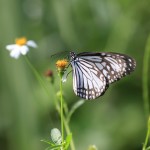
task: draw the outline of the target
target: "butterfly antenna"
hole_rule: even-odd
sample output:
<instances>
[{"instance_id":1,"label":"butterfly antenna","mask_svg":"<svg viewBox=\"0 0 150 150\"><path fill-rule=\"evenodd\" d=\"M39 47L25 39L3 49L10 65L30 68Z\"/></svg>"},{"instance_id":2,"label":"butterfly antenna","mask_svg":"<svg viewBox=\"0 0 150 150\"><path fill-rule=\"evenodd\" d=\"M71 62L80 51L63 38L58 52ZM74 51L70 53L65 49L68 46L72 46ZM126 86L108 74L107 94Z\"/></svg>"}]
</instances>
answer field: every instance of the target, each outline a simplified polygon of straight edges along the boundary
<instances>
[{"instance_id":1,"label":"butterfly antenna","mask_svg":"<svg viewBox=\"0 0 150 150\"><path fill-rule=\"evenodd\" d=\"M67 50L62 52L58 52L54 54L53 54L50 56L51 58L57 55L62 54L68 52Z\"/></svg>"},{"instance_id":2,"label":"butterfly antenna","mask_svg":"<svg viewBox=\"0 0 150 150\"><path fill-rule=\"evenodd\" d=\"M69 60L69 55L67 54L63 57L68 60Z\"/></svg>"}]
</instances>

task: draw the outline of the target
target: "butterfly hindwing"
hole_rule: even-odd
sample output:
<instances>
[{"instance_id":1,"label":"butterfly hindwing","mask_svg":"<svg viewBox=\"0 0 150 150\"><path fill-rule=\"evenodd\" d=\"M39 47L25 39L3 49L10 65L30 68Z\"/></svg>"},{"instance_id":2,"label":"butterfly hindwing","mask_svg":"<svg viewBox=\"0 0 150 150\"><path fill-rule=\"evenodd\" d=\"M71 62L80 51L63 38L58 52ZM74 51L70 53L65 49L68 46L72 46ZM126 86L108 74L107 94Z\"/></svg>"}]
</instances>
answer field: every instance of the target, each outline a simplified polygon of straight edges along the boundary
<instances>
[{"instance_id":1,"label":"butterfly hindwing","mask_svg":"<svg viewBox=\"0 0 150 150\"><path fill-rule=\"evenodd\" d=\"M94 53L86 52L77 54L77 55L73 52L71 52L70 55L72 68L73 70L73 88L76 95L82 98L87 99L95 99L100 96L103 95L109 86L109 84L114 82L131 73L135 69L136 63L134 59L126 55L122 54L109 52L105 53Z\"/></svg>"},{"instance_id":2,"label":"butterfly hindwing","mask_svg":"<svg viewBox=\"0 0 150 150\"><path fill-rule=\"evenodd\" d=\"M95 66L94 66L87 61L81 61L80 57L79 59L77 58L76 62L72 62L73 72L73 88L76 95L82 98L87 99L94 99L98 97L104 93L107 88L107 86L109 86L106 80L106 79L99 69Z\"/></svg>"}]
</instances>

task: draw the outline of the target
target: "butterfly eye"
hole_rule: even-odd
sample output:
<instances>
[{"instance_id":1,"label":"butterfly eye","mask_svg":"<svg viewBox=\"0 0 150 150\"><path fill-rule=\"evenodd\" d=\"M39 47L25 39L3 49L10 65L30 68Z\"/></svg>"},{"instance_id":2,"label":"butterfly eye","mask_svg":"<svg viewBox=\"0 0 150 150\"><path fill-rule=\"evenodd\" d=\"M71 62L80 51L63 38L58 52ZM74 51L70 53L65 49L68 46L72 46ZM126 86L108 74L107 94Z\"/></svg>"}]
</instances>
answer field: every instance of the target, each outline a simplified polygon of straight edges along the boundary
<instances>
[{"instance_id":1,"label":"butterfly eye","mask_svg":"<svg viewBox=\"0 0 150 150\"><path fill-rule=\"evenodd\" d=\"M70 52L70 60L73 61L75 59L76 55L74 52Z\"/></svg>"}]
</instances>

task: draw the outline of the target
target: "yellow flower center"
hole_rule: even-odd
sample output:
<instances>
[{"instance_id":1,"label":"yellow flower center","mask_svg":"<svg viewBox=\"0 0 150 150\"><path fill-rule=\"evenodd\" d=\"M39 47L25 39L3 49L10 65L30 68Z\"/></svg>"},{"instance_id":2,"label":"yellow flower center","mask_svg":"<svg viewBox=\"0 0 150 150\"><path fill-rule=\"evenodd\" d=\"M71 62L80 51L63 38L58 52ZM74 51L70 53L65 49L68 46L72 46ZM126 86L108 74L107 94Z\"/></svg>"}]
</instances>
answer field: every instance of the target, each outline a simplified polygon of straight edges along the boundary
<instances>
[{"instance_id":1,"label":"yellow flower center","mask_svg":"<svg viewBox=\"0 0 150 150\"><path fill-rule=\"evenodd\" d=\"M56 63L56 67L61 70L64 70L68 63L69 62L65 59L61 59L63 60L58 60Z\"/></svg>"},{"instance_id":2,"label":"yellow flower center","mask_svg":"<svg viewBox=\"0 0 150 150\"><path fill-rule=\"evenodd\" d=\"M27 43L27 39L24 37L20 38L17 38L15 41L16 44L20 46L25 45Z\"/></svg>"}]
</instances>

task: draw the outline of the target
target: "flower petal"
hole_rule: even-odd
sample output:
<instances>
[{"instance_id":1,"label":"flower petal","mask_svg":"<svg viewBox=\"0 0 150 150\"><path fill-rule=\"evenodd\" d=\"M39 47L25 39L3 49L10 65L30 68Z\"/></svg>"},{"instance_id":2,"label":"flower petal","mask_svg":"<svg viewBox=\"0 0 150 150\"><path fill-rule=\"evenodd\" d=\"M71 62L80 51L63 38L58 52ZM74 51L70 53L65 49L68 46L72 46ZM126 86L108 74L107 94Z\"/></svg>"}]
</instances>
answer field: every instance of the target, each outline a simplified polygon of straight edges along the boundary
<instances>
[{"instance_id":1,"label":"flower petal","mask_svg":"<svg viewBox=\"0 0 150 150\"><path fill-rule=\"evenodd\" d=\"M15 44L10 44L12 45L7 45L6 48L7 50L11 51L16 48L17 45Z\"/></svg>"},{"instance_id":2,"label":"flower petal","mask_svg":"<svg viewBox=\"0 0 150 150\"><path fill-rule=\"evenodd\" d=\"M22 55L26 55L29 50L29 49L25 44L24 46L20 46L20 52Z\"/></svg>"},{"instance_id":3,"label":"flower petal","mask_svg":"<svg viewBox=\"0 0 150 150\"><path fill-rule=\"evenodd\" d=\"M15 49L10 52L10 56L16 59L18 59L21 53L20 52L19 48L17 48Z\"/></svg>"},{"instance_id":4,"label":"flower petal","mask_svg":"<svg viewBox=\"0 0 150 150\"><path fill-rule=\"evenodd\" d=\"M37 45L34 41L30 40L28 41L27 42L27 46L34 47L32 48L37 48Z\"/></svg>"}]
</instances>

